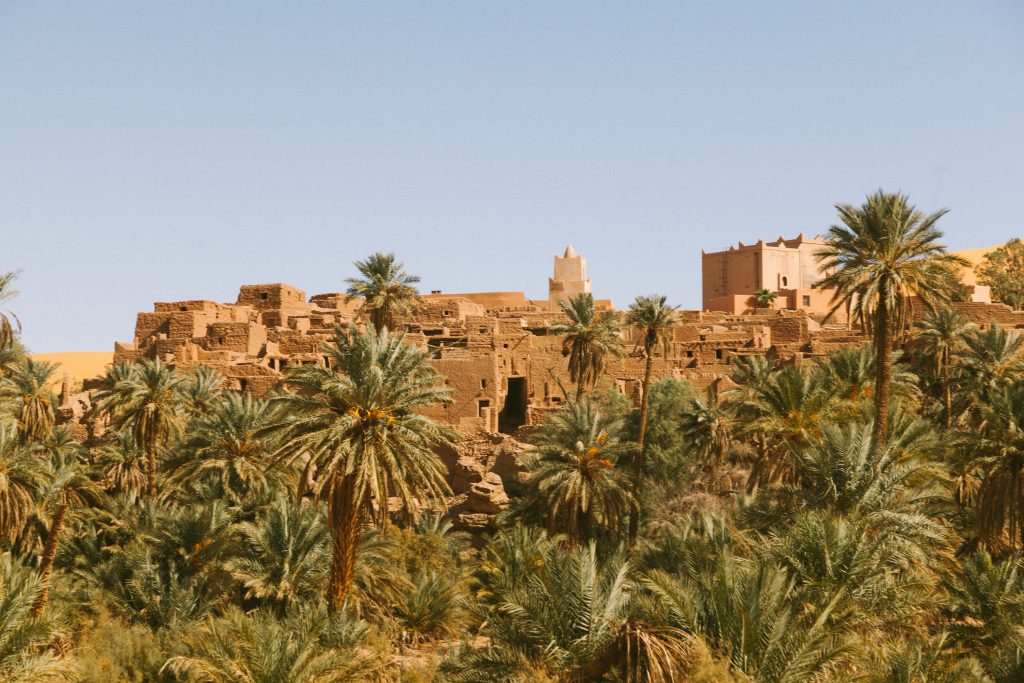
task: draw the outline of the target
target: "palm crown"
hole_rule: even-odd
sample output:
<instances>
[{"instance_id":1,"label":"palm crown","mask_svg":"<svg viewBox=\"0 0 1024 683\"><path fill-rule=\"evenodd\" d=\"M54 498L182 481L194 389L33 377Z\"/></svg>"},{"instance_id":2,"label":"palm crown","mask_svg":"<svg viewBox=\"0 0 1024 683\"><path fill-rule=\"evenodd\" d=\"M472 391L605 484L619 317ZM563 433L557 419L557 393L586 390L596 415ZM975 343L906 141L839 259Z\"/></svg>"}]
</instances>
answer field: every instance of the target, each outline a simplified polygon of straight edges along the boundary
<instances>
[{"instance_id":1,"label":"palm crown","mask_svg":"<svg viewBox=\"0 0 1024 683\"><path fill-rule=\"evenodd\" d=\"M357 298L362 300L360 314L371 322L376 329L394 325L396 318L409 313L420 300L418 290L413 286L421 281L419 277L405 273L404 264L396 260L394 254L377 252L364 261L356 261L355 265L362 277L347 279L347 299L350 301Z\"/></svg>"},{"instance_id":2,"label":"palm crown","mask_svg":"<svg viewBox=\"0 0 1024 683\"><path fill-rule=\"evenodd\" d=\"M569 357L569 371L571 379L577 383L577 401L581 398L585 389L594 385L604 370L606 359L621 353L622 341L622 330L620 318L615 311L596 311L592 294L584 292L559 302L559 306L570 322L552 326L551 333L564 336L562 354Z\"/></svg>"},{"instance_id":3,"label":"palm crown","mask_svg":"<svg viewBox=\"0 0 1024 683\"><path fill-rule=\"evenodd\" d=\"M927 216L911 205L905 195L879 192L868 197L860 207L844 204L836 205L842 224L829 228L828 243L816 253L823 271L830 273L815 286L834 290L832 313L845 303L850 303L855 317L873 328L877 356L876 387L876 439L886 439L891 362L892 334L905 329L912 317L911 308L916 297L930 310L951 298L959 286L955 267L967 265L963 259L947 253L936 224L947 211L941 210Z\"/></svg>"}]
</instances>

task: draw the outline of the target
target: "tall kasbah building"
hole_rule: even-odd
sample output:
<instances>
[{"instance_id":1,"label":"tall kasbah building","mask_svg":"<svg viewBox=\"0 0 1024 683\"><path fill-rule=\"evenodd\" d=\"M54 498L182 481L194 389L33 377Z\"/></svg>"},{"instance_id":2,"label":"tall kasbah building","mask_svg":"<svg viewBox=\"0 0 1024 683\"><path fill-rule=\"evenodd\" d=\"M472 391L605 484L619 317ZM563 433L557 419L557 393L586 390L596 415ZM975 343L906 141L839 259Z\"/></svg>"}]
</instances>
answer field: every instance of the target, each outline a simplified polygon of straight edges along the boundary
<instances>
[{"instance_id":1,"label":"tall kasbah building","mask_svg":"<svg viewBox=\"0 0 1024 683\"><path fill-rule=\"evenodd\" d=\"M827 243L820 237L808 238L802 233L795 238L788 240L782 237L771 243L761 240L751 245L739 244L717 252L702 252L702 274L703 310L740 314L748 312L754 307L752 296L756 290L765 289L777 293L775 308L801 310L824 315L829 311L833 291L812 288L824 276L814 254ZM845 311L838 311L833 317L837 322L845 322Z\"/></svg>"},{"instance_id":2,"label":"tall kasbah building","mask_svg":"<svg viewBox=\"0 0 1024 683\"><path fill-rule=\"evenodd\" d=\"M591 280L586 277L586 261L584 257L577 255L572 245L568 244L562 257L555 256L553 277L549 278L549 287L548 310L553 311L559 311L559 301L568 299L580 293L591 293Z\"/></svg>"},{"instance_id":3,"label":"tall kasbah building","mask_svg":"<svg viewBox=\"0 0 1024 683\"><path fill-rule=\"evenodd\" d=\"M739 244L717 252L702 252L702 270L703 310L737 314L750 313L754 307L753 293L761 288L777 293L774 308L781 309L803 310L815 315L825 315L829 311L834 290L812 288L825 276L814 254L827 242L821 237L808 238L802 233L795 238L787 240L781 237L771 244L761 240L751 245ZM969 266L960 273L961 280L968 289L969 301L976 303L991 303L989 288L977 284L973 269ZM966 258L974 266L993 247L953 253ZM846 310L841 308L832 315L833 322L841 323L846 321Z\"/></svg>"}]
</instances>

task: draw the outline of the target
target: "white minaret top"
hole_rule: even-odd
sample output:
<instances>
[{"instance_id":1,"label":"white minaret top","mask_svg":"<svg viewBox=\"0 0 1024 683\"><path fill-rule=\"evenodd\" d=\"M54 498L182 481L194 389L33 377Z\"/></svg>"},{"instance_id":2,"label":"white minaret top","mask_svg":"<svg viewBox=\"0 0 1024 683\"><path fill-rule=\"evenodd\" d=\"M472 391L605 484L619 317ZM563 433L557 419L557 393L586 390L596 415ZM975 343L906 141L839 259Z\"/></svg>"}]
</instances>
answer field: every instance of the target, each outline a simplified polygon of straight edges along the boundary
<instances>
[{"instance_id":1,"label":"white minaret top","mask_svg":"<svg viewBox=\"0 0 1024 683\"><path fill-rule=\"evenodd\" d=\"M577 255L571 244L566 247L563 257L554 256L554 272L553 277L549 279L549 310L555 311L560 310L559 302L580 293L591 293L591 282L586 276L586 262L584 257Z\"/></svg>"}]
</instances>

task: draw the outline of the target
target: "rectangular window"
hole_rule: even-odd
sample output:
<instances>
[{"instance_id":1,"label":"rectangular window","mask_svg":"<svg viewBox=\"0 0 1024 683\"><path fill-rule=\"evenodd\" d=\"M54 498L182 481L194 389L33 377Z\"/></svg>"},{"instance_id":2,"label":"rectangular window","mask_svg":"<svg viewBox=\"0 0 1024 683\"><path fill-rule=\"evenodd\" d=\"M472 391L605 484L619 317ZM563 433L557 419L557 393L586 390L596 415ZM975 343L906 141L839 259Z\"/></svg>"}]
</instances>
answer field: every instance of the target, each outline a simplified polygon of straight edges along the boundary
<instances>
[{"instance_id":1,"label":"rectangular window","mask_svg":"<svg viewBox=\"0 0 1024 683\"><path fill-rule=\"evenodd\" d=\"M485 378L480 380L481 388L482 389L486 389L487 385L487 379Z\"/></svg>"},{"instance_id":2,"label":"rectangular window","mask_svg":"<svg viewBox=\"0 0 1024 683\"><path fill-rule=\"evenodd\" d=\"M269 296L267 292L261 292L260 295L259 294L261 300L267 300Z\"/></svg>"},{"instance_id":3,"label":"rectangular window","mask_svg":"<svg viewBox=\"0 0 1024 683\"><path fill-rule=\"evenodd\" d=\"M723 353L722 349L716 349L715 353L716 357L716 359L721 360L723 357Z\"/></svg>"},{"instance_id":4,"label":"rectangular window","mask_svg":"<svg viewBox=\"0 0 1024 683\"><path fill-rule=\"evenodd\" d=\"M809 307L811 304L811 299L809 295L803 295L802 298L802 305L805 307Z\"/></svg>"},{"instance_id":5,"label":"rectangular window","mask_svg":"<svg viewBox=\"0 0 1024 683\"><path fill-rule=\"evenodd\" d=\"M478 417L484 417L484 410L490 407L490 403L489 400L480 400L478 403Z\"/></svg>"}]
</instances>

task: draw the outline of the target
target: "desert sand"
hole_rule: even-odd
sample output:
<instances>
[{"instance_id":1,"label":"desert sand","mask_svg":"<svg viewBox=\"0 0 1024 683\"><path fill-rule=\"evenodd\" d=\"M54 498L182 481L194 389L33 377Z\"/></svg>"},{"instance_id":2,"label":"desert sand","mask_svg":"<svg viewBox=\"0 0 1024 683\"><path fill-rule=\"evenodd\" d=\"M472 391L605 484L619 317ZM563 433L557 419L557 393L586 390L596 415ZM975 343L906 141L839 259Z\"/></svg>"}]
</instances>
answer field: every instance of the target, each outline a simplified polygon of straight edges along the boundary
<instances>
[{"instance_id":1,"label":"desert sand","mask_svg":"<svg viewBox=\"0 0 1024 683\"><path fill-rule=\"evenodd\" d=\"M64 373L70 375L73 384L80 384L83 380L93 378L104 374L108 365L112 362L113 352L58 352L52 353L31 354L33 360L61 364L54 373L54 383L59 385L62 380Z\"/></svg>"}]
</instances>

